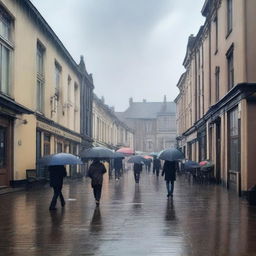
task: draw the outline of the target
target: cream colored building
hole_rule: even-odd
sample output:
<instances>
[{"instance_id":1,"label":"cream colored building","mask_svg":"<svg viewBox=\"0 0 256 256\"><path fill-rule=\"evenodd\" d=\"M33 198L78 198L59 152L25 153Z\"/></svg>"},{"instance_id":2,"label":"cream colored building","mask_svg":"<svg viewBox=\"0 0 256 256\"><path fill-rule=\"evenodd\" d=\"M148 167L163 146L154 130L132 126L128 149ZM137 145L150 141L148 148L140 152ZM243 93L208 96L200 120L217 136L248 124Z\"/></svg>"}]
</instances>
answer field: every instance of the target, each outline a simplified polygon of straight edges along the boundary
<instances>
[{"instance_id":1,"label":"cream colored building","mask_svg":"<svg viewBox=\"0 0 256 256\"><path fill-rule=\"evenodd\" d=\"M95 146L103 146L115 150L121 147L127 147L134 148L134 134L133 130L126 125L126 124L119 120L115 114L113 109L112 109L104 103L104 98L100 99L94 94L93 105L93 138Z\"/></svg>"},{"instance_id":2,"label":"cream colored building","mask_svg":"<svg viewBox=\"0 0 256 256\"><path fill-rule=\"evenodd\" d=\"M255 116L256 110L256 74L255 70L256 62L256 52L255 48L256 38L256 20L255 16L256 10L256 0L206 0L201 13L207 19L196 36L191 35L188 40L187 51L183 64L186 70L182 75L177 85L180 91L176 99L177 111L178 145L185 153L187 158L198 161L209 159L215 163L215 177L229 188L239 194L248 191L252 185L256 184L255 160L256 148L256 137L254 133L256 126L256 120Z\"/></svg>"},{"instance_id":3,"label":"cream colored building","mask_svg":"<svg viewBox=\"0 0 256 256\"><path fill-rule=\"evenodd\" d=\"M0 86L0 185L6 185L24 180L26 176L26 169L37 169L40 176L45 175L44 170L36 165L37 159L44 155L60 152L70 152L77 155L82 138L80 131L80 90L83 85L81 81L82 73L79 66L74 60L50 27L29 0L18 1L2 0L0 4L0 45L1 49Z\"/></svg>"}]
</instances>

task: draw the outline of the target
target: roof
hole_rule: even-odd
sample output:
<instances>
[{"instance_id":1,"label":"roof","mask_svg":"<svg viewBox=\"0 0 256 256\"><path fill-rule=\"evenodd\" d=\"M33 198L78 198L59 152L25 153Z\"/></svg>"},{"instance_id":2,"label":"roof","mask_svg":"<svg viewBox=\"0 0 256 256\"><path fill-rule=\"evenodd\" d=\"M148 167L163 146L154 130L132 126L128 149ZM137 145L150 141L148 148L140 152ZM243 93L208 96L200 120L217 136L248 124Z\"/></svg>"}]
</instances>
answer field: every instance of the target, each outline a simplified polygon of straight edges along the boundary
<instances>
[{"instance_id":1,"label":"roof","mask_svg":"<svg viewBox=\"0 0 256 256\"><path fill-rule=\"evenodd\" d=\"M158 115L167 114L176 114L176 104L173 102L133 102L125 112L121 112L116 113L119 118L134 119L156 119Z\"/></svg>"}]
</instances>

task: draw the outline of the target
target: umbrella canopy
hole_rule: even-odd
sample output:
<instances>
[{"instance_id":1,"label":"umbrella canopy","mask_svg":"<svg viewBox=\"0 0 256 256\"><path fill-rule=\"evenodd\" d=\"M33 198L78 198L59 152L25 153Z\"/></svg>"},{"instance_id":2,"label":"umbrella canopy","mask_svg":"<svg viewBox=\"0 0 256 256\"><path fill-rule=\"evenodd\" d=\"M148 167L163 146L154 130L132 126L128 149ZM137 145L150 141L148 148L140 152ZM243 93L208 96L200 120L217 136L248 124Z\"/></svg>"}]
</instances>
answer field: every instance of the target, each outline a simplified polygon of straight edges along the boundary
<instances>
[{"instance_id":1,"label":"umbrella canopy","mask_svg":"<svg viewBox=\"0 0 256 256\"><path fill-rule=\"evenodd\" d=\"M200 165L202 169L206 168L210 168L214 166L214 164L210 161L203 161L198 164Z\"/></svg>"},{"instance_id":2,"label":"umbrella canopy","mask_svg":"<svg viewBox=\"0 0 256 256\"><path fill-rule=\"evenodd\" d=\"M171 148L164 150L159 153L158 158L164 160L170 161L174 161L182 159L184 159L184 154L182 152L175 148Z\"/></svg>"},{"instance_id":3,"label":"umbrella canopy","mask_svg":"<svg viewBox=\"0 0 256 256\"><path fill-rule=\"evenodd\" d=\"M128 147L123 147L119 149L115 152L117 152L122 153L126 155L133 155L134 154L134 150Z\"/></svg>"},{"instance_id":4,"label":"umbrella canopy","mask_svg":"<svg viewBox=\"0 0 256 256\"><path fill-rule=\"evenodd\" d=\"M148 155L150 156L157 157L158 156L158 152L152 152Z\"/></svg>"},{"instance_id":5,"label":"umbrella canopy","mask_svg":"<svg viewBox=\"0 0 256 256\"><path fill-rule=\"evenodd\" d=\"M201 166L204 166L209 163L209 162L205 160L206 161L203 161L199 162L200 167Z\"/></svg>"},{"instance_id":6,"label":"umbrella canopy","mask_svg":"<svg viewBox=\"0 0 256 256\"><path fill-rule=\"evenodd\" d=\"M154 158L151 156L147 155L143 157L146 159L152 160Z\"/></svg>"},{"instance_id":7,"label":"umbrella canopy","mask_svg":"<svg viewBox=\"0 0 256 256\"><path fill-rule=\"evenodd\" d=\"M122 153L118 152L114 152L114 158L121 158L121 159L125 158L125 155Z\"/></svg>"},{"instance_id":8,"label":"umbrella canopy","mask_svg":"<svg viewBox=\"0 0 256 256\"><path fill-rule=\"evenodd\" d=\"M37 163L43 165L47 166L60 165L70 165L83 164L83 163L80 159L80 158L74 155L67 153L56 153L58 154L49 155L45 156L40 159L39 159Z\"/></svg>"},{"instance_id":9,"label":"umbrella canopy","mask_svg":"<svg viewBox=\"0 0 256 256\"><path fill-rule=\"evenodd\" d=\"M89 159L103 159L114 158L114 152L113 152L109 149L102 147L94 147L92 148L91 148L84 150L80 153L80 157L82 158Z\"/></svg>"},{"instance_id":10,"label":"umbrella canopy","mask_svg":"<svg viewBox=\"0 0 256 256\"><path fill-rule=\"evenodd\" d=\"M133 156L129 158L128 162L131 163L144 164L145 159L141 156L135 155L137 156Z\"/></svg>"},{"instance_id":11,"label":"umbrella canopy","mask_svg":"<svg viewBox=\"0 0 256 256\"><path fill-rule=\"evenodd\" d=\"M186 161L183 165L184 169L188 169L199 168L200 167L199 163L191 160Z\"/></svg>"}]
</instances>

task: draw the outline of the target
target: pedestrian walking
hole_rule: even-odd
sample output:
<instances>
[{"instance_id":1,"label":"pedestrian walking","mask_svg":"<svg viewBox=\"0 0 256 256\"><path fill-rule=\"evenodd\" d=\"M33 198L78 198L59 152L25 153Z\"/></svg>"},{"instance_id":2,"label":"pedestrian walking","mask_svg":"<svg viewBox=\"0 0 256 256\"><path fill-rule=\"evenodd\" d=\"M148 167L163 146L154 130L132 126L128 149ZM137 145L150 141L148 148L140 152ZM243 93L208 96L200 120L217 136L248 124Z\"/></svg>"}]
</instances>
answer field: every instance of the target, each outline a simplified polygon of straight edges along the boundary
<instances>
[{"instance_id":1,"label":"pedestrian walking","mask_svg":"<svg viewBox=\"0 0 256 256\"><path fill-rule=\"evenodd\" d=\"M56 165L54 166L49 166L48 170L49 170L50 185L53 189L54 194L53 195L49 209L50 210L57 210L56 205L58 197L60 198L61 206L64 207L65 205L65 201L62 193L63 179L63 178L67 176L67 174L66 169L64 165Z\"/></svg>"},{"instance_id":2,"label":"pedestrian walking","mask_svg":"<svg viewBox=\"0 0 256 256\"><path fill-rule=\"evenodd\" d=\"M136 163L134 163L134 169L133 167L134 171L134 175L135 181L137 183L139 183L140 178L140 174L142 171L142 164Z\"/></svg>"},{"instance_id":3,"label":"pedestrian walking","mask_svg":"<svg viewBox=\"0 0 256 256\"><path fill-rule=\"evenodd\" d=\"M163 167L162 176L166 175L165 176L166 185L167 191L167 197L173 197L174 186L174 182L176 179L176 172L178 169L178 165L176 161L168 161L166 160Z\"/></svg>"},{"instance_id":4,"label":"pedestrian walking","mask_svg":"<svg viewBox=\"0 0 256 256\"><path fill-rule=\"evenodd\" d=\"M122 167L123 169L122 159L123 158L115 158L114 161L115 177L116 181L117 180L120 178L121 172Z\"/></svg>"},{"instance_id":5,"label":"pedestrian walking","mask_svg":"<svg viewBox=\"0 0 256 256\"><path fill-rule=\"evenodd\" d=\"M96 158L90 166L88 171L88 175L91 179L91 186L92 186L96 204L98 207L100 202L102 189L103 180L103 176L105 172L106 174L106 169L104 165L97 159Z\"/></svg>"},{"instance_id":6,"label":"pedestrian walking","mask_svg":"<svg viewBox=\"0 0 256 256\"><path fill-rule=\"evenodd\" d=\"M146 159L146 168L149 173L151 169L151 164L152 160L150 159Z\"/></svg>"},{"instance_id":7,"label":"pedestrian walking","mask_svg":"<svg viewBox=\"0 0 256 256\"><path fill-rule=\"evenodd\" d=\"M161 167L161 163L160 159L159 159L155 157L154 156L153 165L153 174L157 174L156 175L158 178Z\"/></svg>"}]
</instances>

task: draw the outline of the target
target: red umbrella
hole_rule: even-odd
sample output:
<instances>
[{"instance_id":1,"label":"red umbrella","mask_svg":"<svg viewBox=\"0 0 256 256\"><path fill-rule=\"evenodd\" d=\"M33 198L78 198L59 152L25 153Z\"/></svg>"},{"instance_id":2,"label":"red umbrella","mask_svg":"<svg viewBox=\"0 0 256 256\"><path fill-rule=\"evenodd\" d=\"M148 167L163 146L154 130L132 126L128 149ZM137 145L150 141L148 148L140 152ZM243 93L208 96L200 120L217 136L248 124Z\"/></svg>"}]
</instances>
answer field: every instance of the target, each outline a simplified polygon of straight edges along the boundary
<instances>
[{"instance_id":1,"label":"red umbrella","mask_svg":"<svg viewBox=\"0 0 256 256\"><path fill-rule=\"evenodd\" d=\"M126 155L133 155L134 154L134 150L128 147L123 147L119 149L115 152L117 152L122 153Z\"/></svg>"},{"instance_id":2,"label":"red umbrella","mask_svg":"<svg viewBox=\"0 0 256 256\"><path fill-rule=\"evenodd\" d=\"M146 155L146 156L143 157L146 159L151 159L152 161L153 157L151 156Z\"/></svg>"},{"instance_id":3,"label":"red umbrella","mask_svg":"<svg viewBox=\"0 0 256 256\"><path fill-rule=\"evenodd\" d=\"M198 165L203 166L209 163L208 161L202 161L198 163L200 164Z\"/></svg>"}]
</instances>

